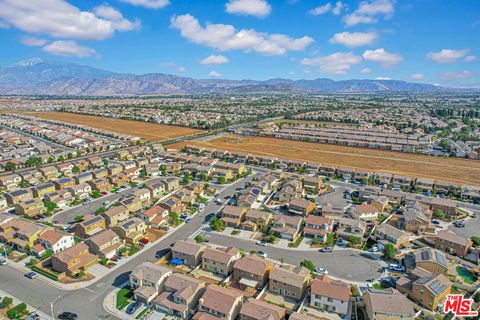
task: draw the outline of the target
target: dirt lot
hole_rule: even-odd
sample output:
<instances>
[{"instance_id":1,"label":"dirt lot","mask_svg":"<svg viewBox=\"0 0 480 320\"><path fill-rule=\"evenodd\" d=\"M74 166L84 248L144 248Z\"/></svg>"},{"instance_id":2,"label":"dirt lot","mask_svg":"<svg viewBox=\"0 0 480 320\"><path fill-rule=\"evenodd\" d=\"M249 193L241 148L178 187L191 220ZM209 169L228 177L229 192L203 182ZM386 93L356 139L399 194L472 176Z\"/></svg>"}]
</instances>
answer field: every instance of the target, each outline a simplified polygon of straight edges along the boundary
<instances>
[{"instance_id":1,"label":"dirt lot","mask_svg":"<svg viewBox=\"0 0 480 320\"><path fill-rule=\"evenodd\" d=\"M348 167L406 175L414 177L429 177L434 179L455 181L456 182L480 185L480 161L453 158L435 157L405 153L384 151L340 146L260 137L240 137L233 135L226 135L208 141L181 143L170 146L180 148L186 144L194 144L214 148L245 152L306 161L312 161L334 165L338 167Z\"/></svg>"},{"instance_id":2,"label":"dirt lot","mask_svg":"<svg viewBox=\"0 0 480 320\"><path fill-rule=\"evenodd\" d=\"M201 130L183 127L158 124L136 121L100 117L96 116L82 115L70 113L56 112L26 112L24 113L36 116L41 118L61 121L86 125L97 128L125 134L138 136L149 141L160 141L172 138L175 138L197 133L202 132Z\"/></svg>"}]
</instances>

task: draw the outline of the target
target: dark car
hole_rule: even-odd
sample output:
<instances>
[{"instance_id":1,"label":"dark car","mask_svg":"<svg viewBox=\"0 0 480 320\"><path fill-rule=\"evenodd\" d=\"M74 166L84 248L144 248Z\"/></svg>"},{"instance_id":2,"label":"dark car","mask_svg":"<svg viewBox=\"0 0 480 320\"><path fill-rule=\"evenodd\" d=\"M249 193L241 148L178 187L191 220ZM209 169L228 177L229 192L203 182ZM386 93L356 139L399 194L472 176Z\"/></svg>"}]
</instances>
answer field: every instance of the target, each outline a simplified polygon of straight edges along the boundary
<instances>
[{"instance_id":1,"label":"dark car","mask_svg":"<svg viewBox=\"0 0 480 320\"><path fill-rule=\"evenodd\" d=\"M167 249L158 250L155 255L155 258L158 259L162 258L164 256L172 249L168 248L165 248Z\"/></svg>"},{"instance_id":2,"label":"dark car","mask_svg":"<svg viewBox=\"0 0 480 320\"><path fill-rule=\"evenodd\" d=\"M126 312L127 314L131 314L135 313L136 309L137 311L140 306L141 306L141 302L137 301L132 303L127 307Z\"/></svg>"},{"instance_id":3,"label":"dark car","mask_svg":"<svg viewBox=\"0 0 480 320\"><path fill-rule=\"evenodd\" d=\"M204 220L205 222L209 222L210 220L215 214L211 213L209 214L206 216L205 216Z\"/></svg>"},{"instance_id":4,"label":"dark car","mask_svg":"<svg viewBox=\"0 0 480 320\"><path fill-rule=\"evenodd\" d=\"M59 315L58 314L58 319L67 320L74 320L78 318L77 314L70 312L64 312Z\"/></svg>"},{"instance_id":5,"label":"dark car","mask_svg":"<svg viewBox=\"0 0 480 320\"><path fill-rule=\"evenodd\" d=\"M38 314L34 313L32 314L28 317L24 320L40 320L40 316Z\"/></svg>"}]
</instances>

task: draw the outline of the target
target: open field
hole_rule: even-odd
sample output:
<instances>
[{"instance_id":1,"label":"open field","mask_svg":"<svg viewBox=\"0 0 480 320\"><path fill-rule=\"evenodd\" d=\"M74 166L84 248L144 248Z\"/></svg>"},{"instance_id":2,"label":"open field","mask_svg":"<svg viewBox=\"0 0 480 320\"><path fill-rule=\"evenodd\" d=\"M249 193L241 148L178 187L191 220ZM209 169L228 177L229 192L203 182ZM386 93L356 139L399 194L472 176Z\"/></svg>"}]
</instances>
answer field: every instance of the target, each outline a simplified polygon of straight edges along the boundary
<instances>
[{"instance_id":1,"label":"open field","mask_svg":"<svg viewBox=\"0 0 480 320\"><path fill-rule=\"evenodd\" d=\"M199 141L191 141L184 143L178 143L170 146L180 148L186 144L191 144L220 149L243 152L307 161L312 161L334 165L338 167L347 167L400 174L415 177L426 177L476 185L480 184L480 161L453 158L435 157L414 154L348 147L280 139L257 137L241 137L233 135L226 135L209 140Z\"/></svg>"},{"instance_id":2,"label":"open field","mask_svg":"<svg viewBox=\"0 0 480 320\"><path fill-rule=\"evenodd\" d=\"M138 136L149 141L160 141L189 135L202 132L204 130L183 127L158 124L145 122L110 118L59 112L25 112L23 113L46 119L55 120L85 125L114 132Z\"/></svg>"}]
</instances>

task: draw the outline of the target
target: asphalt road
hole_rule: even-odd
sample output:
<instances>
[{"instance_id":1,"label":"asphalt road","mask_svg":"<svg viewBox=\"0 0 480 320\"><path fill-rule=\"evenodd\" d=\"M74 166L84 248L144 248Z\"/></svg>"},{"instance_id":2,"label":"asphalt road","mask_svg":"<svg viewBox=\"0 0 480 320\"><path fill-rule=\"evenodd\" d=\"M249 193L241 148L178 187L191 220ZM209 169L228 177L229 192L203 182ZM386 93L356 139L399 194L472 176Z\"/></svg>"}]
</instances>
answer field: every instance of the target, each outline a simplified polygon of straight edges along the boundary
<instances>
[{"instance_id":1,"label":"asphalt road","mask_svg":"<svg viewBox=\"0 0 480 320\"><path fill-rule=\"evenodd\" d=\"M465 227L461 228L458 228L453 225L449 225L449 229L453 231L457 234L464 237L469 238L473 236L480 236L480 210L470 209L473 212L478 216L476 218L472 218L465 220Z\"/></svg>"},{"instance_id":2,"label":"asphalt road","mask_svg":"<svg viewBox=\"0 0 480 320\"><path fill-rule=\"evenodd\" d=\"M210 244L216 244L222 246L236 246L248 252L253 250L266 252L267 258L279 261L283 260L286 263L297 265L305 259L311 260L318 267L326 268L329 272L329 275L351 281L360 282L366 282L368 279L377 278L381 275L379 262L368 258L368 254L359 251L346 249L335 249L333 253L323 253L316 251L285 248L286 249L270 246L259 246L254 241L213 233L205 233L204 236L208 239Z\"/></svg>"},{"instance_id":3,"label":"asphalt road","mask_svg":"<svg viewBox=\"0 0 480 320\"><path fill-rule=\"evenodd\" d=\"M40 276L33 280L24 277L23 273L8 265L0 267L0 283L3 290L47 314L51 314L50 303L55 300L54 309L56 315L62 311L68 311L77 313L80 319L116 319L116 317L106 312L103 307L103 302L107 294L127 280L130 273L136 266L146 261L155 261L154 257L157 250L168 248L170 244L178 240L187 238L201 227L207 214L216 212L222 207L211 201L202 212L193 217L191 222L183 225L167 237L161 240L153 246L140 252L131 260L88 287L71 291L62 290L53 286L44 280ZM245 182L251 180L251 176L240 180L229 186L218 195L219 198L233 195L238 187L243 187Z\"/></svg>"}]
</instances>

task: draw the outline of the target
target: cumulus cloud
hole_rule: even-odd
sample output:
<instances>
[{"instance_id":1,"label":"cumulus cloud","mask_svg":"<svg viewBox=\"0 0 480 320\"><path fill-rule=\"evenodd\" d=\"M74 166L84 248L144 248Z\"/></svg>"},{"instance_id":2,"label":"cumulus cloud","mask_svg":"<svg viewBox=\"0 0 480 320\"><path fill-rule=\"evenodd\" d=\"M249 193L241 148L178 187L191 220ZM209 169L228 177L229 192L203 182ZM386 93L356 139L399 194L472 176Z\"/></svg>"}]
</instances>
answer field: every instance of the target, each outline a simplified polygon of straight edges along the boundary
<instances>
[{"instance_id":1,"label":"cumulus cloud","mask_svg":"<svg viewBox=\"0 0 480 320\"><path fill-rule=\"evenodd\" d=\"M160 9L168 5L171 2L168 0L119 0L122 2L130 4L137 6L141 6L150 9Z\"/></svg>"},{"instance_id":2,"label":"cumulus cloud","mask_svg":"<svg viewBox=\"0 0 480 320\"><path fill-rule=\"evenodd\" d=\"M346 26L348 27L360 24L372 24L378 21L379 17L383 17L385 19L389 19L393 16L395 9L394 4L394 0L369 0L367 1L362 1L354 12L345 16L344 16L343 20Z\"/></svg>"},{"instance_id":3,"label":"cumulus cloud","mask_svg":"<svg viewBox=\"0 0 480 320\"><path fill-rule=\"evenodd\" d=\"M450 81L456 80L469 78L474 77L475 74L473 72L469 71L451 71L449 72L445 72L441 74L440 74L439 78L443 80Z\"/></svg>"},{"instance_id":4,"label":"cumulus cloud","mask_svg":"<svg viewBox=\"0 0 480 320\"><path fill-rule=\"evenodd\" d=\"M121 12L114 8L110 6L106 5L101 5L94 8L94 12L98 17L106 19L110 21L116 30L121 31L127 31L140 29L141 25L139 20L131 21L124 18Z\"/></svg>"},{"instance_id":5,"label":"cumulus cloud","mask_svg":"<svg viewBox=\"0 0 480 320\"><path fill-rule=\"evenodd\" d=\"M214 70L213 70L209 73L209 77L217 78L222 77L222 74Z\"/></svg>"},{"instance_id":6,"label":"cumulus cloud","mask_svg":"<svg viewBox=\"0 0 480 320\"><path fill-rule=\"evenodd\" d=\"M385 77L381 76L380 77L376 77L375 80L384 81L393 80L389 77Z\"/></svg>"},{"instance_id":7,"label":"cumulus cloud","mask_svg":"<svg viewBox=\"0 0 480 320\"><path fill-rule=\"evenodd\" d=\"M381 48L373 50L366 50L362 55L365 60L373 62L379 63L383 66L391 66L396 64L403 60L402 56L400 54L387 52L385 49Z\"/></svg>"},{"instance_id":8,"label":"cumulus cloud","mask_svg":"<svg viewBox=\"0 0 480 320\"><path fill-rule=\"evenodd\" d=\"M185 73L187 70L187 68L183 66L181 66L176 70L181 73Z\"/></svg>"},{"instance_id":9,"label":"cumulus cloud","mask_svg":"<svg viewBox=\"0 0 480 320\"><path fill-rule=\"evenodd\" d=\"M424 74L420 73L414 73L416 74L412 74L410 77L411 80L418 81L424 80L425 78Z\"/></svg>"},{"instance_id":10,"label":"cumulus cloud","mask_svg":"<svg viewBox=\"0 0 480 320\"><path fill-rule=\"evenodd\" d=\"M362 61L361 57L355 55L351 52L337 52L327 56L323 56L311 58L306 58L301 61L302 65L317 67L319 67L320 72L323 73L338 75L343 75L347 74L350 69L352 65L358 64Z\"/></svg>"},{"instance_id":11,"label":"cumulus cloud","mask_svg":"<svg viewBox=\"0 0 480 320\"><path fill-rule=\"evenodd\" d=\"M211 55L207 57L200 61L201 64L208 65L212 65L225 64L229 62L229 59L226 57L222 55Z\"/></svg>"},{"instance_id":12,"label":"cumulus cloud","mask_svg":"<svg viewBox=\"0 0 480 320\"><path fill-rule=\"evenodd\" d=\"M464 61L467 62L473 62L477 60L477 57L473 55L469 55L465 57Z\"/></svg>"},{"instance_id":13,"label":"cumulus cloud","mask_svg":"<svg viewBox=\"0 0 480 320\"><path fill-rule=\"evenodd\" d=\"M226 11L231 14L246 15L254 16L256 17L263 18L269 15L271 11L271 7L266 0L230 0L226 5Z\"/></svg>"},{"instance_id":14,"label":"cumulus cloud","mask_svg":"<svg viewBox=\"0 0 480 320\"><path fill-rule=\"evenodd\" d=\"M337 1L335 5L332 5L332 3L328 3L324 5L315 8L309 11L309 13L316 16L324 14L328 12L332 12L335 15L339 15L343 9L344 5L341 1Z\"/></svg>"},{"instance_id":15,"label":"cumulus cloud","mask_svg":"<svg viewBox=\"0 0 480 320\"><path fill-rule=\"evenodd\" d=\"M31 0L27 1L5 0L0 0L0 20L25 32L31 33L48 35L52 37L76 39L102 40L112 36L115 31L129 31L139 27L139 22L132 22L124 18L119 12L112 8L107 6L100 6L105 8L98 10L105 15L103 17L91 12L83 11L63 0ZM111 8L110 13L107 13L106 7ZM115 19L110 18L116 14Z\"/></svg>"},{"instance_id":16,"label":"cumulus cloud","mask_svg":"<svg viewBox=\"0 0 480 320\"><path fill-rule=\"evenodd\" d=\"M252 29L245 29L237 30L234 26L225 24L207 24L203 28L197 19L189 14L185 15L175 16L171 18L171 27L180 30L181 35L185 38L194 43L203 45L223 51L236 50L241 50L245 52L255 52L267 55L282 55L289 51L301 51L315 41L312 38L307 36L295 39L283 34L269 34L256 31Z\"/></svg>"},{"instance_id":17,"label":"cumulus cloud","mask_svg":"<svg viewBox=\"0 0 480 320\"><path fill-rule=\"evenodd\" d=\"M467 49L458 50L448 49L442 49L441 51L437 52L431 52L427 54L427 58L433 61L434 62L441 64L447 63L451 63L455 62L464 57L465 57L469 50Z\"/></svg>"},{"instance_id":18,"label":"cumulus cloud","mask_svg":"<svg viewBox=\"0 0 480 320\"><path fill-rule=\"evenodd\" d=\"M371 72L371 69L369 68L362 68L360 71L361 74L367 74Z\"/></svg>"},{"instance_id":19,"label":"cumulus cloud","mask_svg":"<svg viewBox=\"0 0 480 320\"><path fill-rule=\"evenodd\" d=\"M20 38L20 42L25 45L30 46L43 46L48 42L44 39L31 36L23 36Z\"/></svg>"},{"instance_id":20,"label":"cumulus cloud","mask_svg":"<svg viewBox=\"0 0 480 320\"><path fill-rule=\"evenodd\" d=\"M79 45L75 41L67 40L59 40L51 43L43 47L42 50L50 54L62 56L72 56L82 58L96 56L98 56L97 52L93 49L88 47Z\"/></svg>"},{"instance_id":21,"label":"cumulus cloud","mask_svg":"<svg viewBox=\"0 0 480 320\"><path fill-rule=\"evenodd\" d=\"M345 32L337 33L330 39L330 43L339 44L343 45L350 48L362 46L369 45L376 41L377 37L378 37L377 33L372 31L373 32Z\"/></svg>"}]
</instances>

